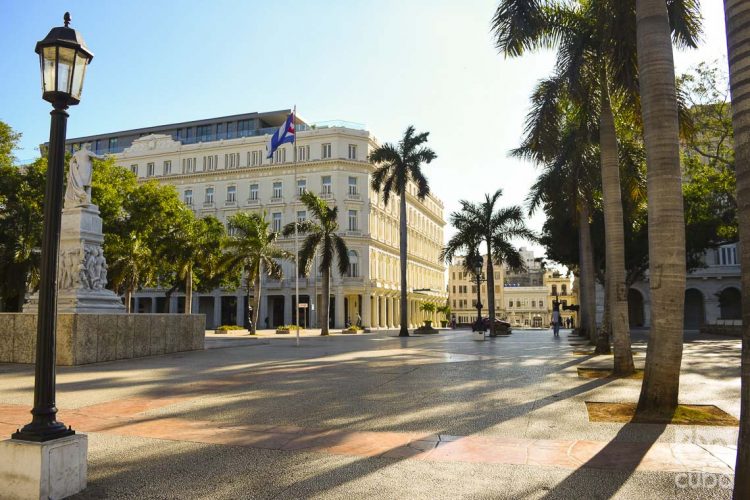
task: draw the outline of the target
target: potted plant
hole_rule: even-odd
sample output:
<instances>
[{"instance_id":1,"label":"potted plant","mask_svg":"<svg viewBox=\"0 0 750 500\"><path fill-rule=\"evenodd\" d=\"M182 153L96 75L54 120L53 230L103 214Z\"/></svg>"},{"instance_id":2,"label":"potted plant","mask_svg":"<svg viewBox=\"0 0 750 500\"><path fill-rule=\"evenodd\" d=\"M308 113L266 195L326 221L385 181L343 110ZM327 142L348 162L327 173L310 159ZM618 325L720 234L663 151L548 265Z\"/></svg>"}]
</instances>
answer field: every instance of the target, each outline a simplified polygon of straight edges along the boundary
<instances>
[{"instance_id":1,"label":"potted plant","mask_svg":"<svg viewBox=\"0 0 750 500\"><path fill-rule=\"evenodd\" d=\"M449 319L452 311L451 310L450 306L446 303L446 304L437 308L437 312L438 312L444 315L444 319L440 320L441 326L441 327L446 328L448 325Z\"/></svg>"},{"instance_id":2,"label":"potted plant","mask_svg":"<svg viewBox=\"0 0 750 500\"><path fill-rule=\"evenodd\" d=\"M276 328L276 334L289 334L292 332L290 331L302 330L299 326L295 325L283 325Z\"/></svg>"}]
</instances>

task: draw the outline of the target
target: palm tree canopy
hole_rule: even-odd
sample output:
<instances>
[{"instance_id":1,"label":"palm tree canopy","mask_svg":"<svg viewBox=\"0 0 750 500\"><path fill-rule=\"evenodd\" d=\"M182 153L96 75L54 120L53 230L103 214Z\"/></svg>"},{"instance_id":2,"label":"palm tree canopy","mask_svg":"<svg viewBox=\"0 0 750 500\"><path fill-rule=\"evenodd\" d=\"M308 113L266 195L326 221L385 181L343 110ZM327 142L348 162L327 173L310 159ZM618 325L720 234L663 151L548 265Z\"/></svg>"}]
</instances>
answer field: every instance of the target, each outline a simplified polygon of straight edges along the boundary
<instances>
[{"instance_id":1,"label":"palm tree canopy","mask_svg":"<svg viewBox=\"0 0 750 500\"><path fill-rule=\"evenodd\" d=\"M240 212L229 217L229 223L233 230L233 235L228 237L224 242L225 255L224 266L228 268L242 266L248 274L248 282L255 281L262 269L265 274L273 279L281 279L282 272L281 260L294 260L294 255L276 245L279 234L270 230L270 223L266 221L265 214Z\"/></svg>"},{"instance_id":2,"label":"palm tree canopy","mask_svg":"<svg viewBox=\"0 0 750 500\"><path fill-rule=\"evenodd\" d=\"M299 262L300 268L305 275L309 275L313 259L318 251L321 257L319 271L324 274L333 267L333 260L337 257L338 270L341 275L345 275L349 269L349 250L344 240L338 234L339 227L338 220L338 206L330 207L327 202L310 192L306 192L299 198L309 211L312 218L303 221L288 223L281 232L286 237L293 235L296 230L306 237L299 251Z\"/></svg>"},{"instance_id":3,"label":"palm tree canopy","mask_svg":"<svg viewBox=\"0 0 750 500\"><path fill-rule=\"evenodd\" d=\"M424 199L429 193L429 185L421 169L422 164L428 164L437 157L436 153L431 149L422 145L428 140L429 132L416 133L414 126L408 126L402 139L397 145L386 143L372 151L367 159L376 166L371 183L373 190L383 193L383 201L387 204L392 193L402 196L406 191L407 185L410 179L417 185L419 199Z\"/></svg>"}]
</instances>

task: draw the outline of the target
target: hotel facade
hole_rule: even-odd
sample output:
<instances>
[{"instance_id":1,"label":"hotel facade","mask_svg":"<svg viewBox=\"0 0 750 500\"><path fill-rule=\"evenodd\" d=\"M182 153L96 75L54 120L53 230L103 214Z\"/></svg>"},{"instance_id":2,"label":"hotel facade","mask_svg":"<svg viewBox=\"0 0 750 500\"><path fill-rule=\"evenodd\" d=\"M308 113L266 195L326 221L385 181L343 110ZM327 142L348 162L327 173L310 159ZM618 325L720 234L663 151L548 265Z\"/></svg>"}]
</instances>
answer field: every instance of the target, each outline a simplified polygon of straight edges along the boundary
<instances>
[{"instance_id":1,"label":"hotel facade","mask_svg":"<svg viewBox=\"0 0 750 500\"><path fill-rule=\"evenodd\" d=\"M334 270L331 279L331 324L340 329L347 322L356 323L361 316L363 326L375 328L399 328L400 273L399 268L399 197L393 195L387 204L370 186L373 167L367 160L369 153L378 146L377 139L360 125L335 121L311 126L297 117L297 143L282 145L271 159L266 158L266 139L284 122L289 110L276 112L244 114L71 139L66 142L71 150L89 142L96 153L114 155L117 164L132 171L142 183L150 180L174 186L180 197L199 217L213 215L226 224L228 217L240 211L263 213L276 232L288 223L309 216L299 198L303 192L310 191L338 207L340 232L349 247L350 268L344 277ZM432 194L419 201L415 185L407 187L408 237L408 302L410 327L418 326L426 319L438 320L437 314L419 311L423 303L446 304L445 269L439 258L445 223L442 202ZM284 261L282 280L263 279L258 328L294 323L295 294L294 263ZM208 328L226 324L242 324L244 319L245 288L236 290L218 289L206 294L194 293L192 307L194 312L205 314ZM316 267L309 277L299 277L300 325L319 326L317 305L321 303L322 278ZM163 289L144 289L135 294L133 307L136 312L178 312L184 309L184 297L177 293L167 304ZM295 251L292 237L279 239L279 245L291 252Z\"/></svg>"}]
</instances>

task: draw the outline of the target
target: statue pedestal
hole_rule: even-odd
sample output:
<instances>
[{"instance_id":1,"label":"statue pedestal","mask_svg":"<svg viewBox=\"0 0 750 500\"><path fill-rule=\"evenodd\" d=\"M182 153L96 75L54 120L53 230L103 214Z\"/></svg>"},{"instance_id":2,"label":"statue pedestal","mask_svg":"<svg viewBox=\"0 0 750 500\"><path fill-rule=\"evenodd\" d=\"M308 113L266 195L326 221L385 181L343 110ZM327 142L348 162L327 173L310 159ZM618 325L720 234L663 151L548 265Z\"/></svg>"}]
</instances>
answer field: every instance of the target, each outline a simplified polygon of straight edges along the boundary
<instances>
[{"instance_id":1,"label":"statue pedestal","mask_svg":"<svg viewBox=\"0 0 750 500\"><path fill-rule=\"evenodd\" d=\"M102 247L103 242L102 223L97 206L93 205L63 208L58 271L58 294L57 309L58 313L81 313L120 314L127 311L118 295L105 288L107 283L107 266ZM38 294L34 294L24 306L24 312L36 313L38 309Z\"/></svg>"}]
</instances>

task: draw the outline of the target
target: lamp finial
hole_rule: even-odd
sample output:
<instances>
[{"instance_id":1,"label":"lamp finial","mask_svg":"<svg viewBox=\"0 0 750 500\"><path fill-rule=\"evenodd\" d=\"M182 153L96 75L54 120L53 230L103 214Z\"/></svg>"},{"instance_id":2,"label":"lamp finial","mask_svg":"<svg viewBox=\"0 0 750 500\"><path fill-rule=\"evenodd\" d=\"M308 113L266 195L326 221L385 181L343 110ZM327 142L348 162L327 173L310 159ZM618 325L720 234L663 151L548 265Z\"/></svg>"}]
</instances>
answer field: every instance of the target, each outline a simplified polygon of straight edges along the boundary
<instances>
[{"instance_id":1,"label":"lamp finial","mask_svg":"<svg viewBox=\"0 0 750 500\"><path fill-rule=\"evenodd\" d=\"M67 27L71 21L71 17L69 12L65 12L64 17L64 26Z\"/></svg>"}]
</instances>

